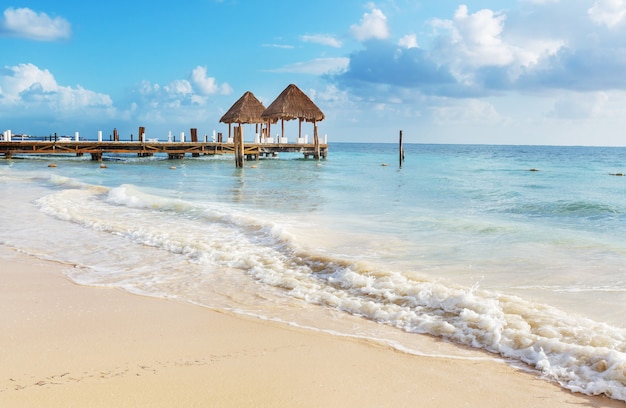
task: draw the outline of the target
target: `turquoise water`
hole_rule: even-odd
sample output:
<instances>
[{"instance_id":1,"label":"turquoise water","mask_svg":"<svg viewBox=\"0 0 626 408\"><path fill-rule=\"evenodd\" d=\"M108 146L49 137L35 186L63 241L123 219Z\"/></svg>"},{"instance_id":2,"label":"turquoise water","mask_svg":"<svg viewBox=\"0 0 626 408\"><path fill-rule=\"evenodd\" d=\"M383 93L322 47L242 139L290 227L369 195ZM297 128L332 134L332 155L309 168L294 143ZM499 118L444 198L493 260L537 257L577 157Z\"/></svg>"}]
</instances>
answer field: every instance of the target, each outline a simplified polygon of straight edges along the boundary
<instances>
[{"instance_id":1,"label":"turquoise water","mask_svg":"<svg viewBox=\"0 0 626 408\"><path fill-rule=\"evenodd\" d=\"M376 337L418 354L408 335L426 333L483 350L512 363L526 365L571 390L626 400L626 201L626 177L610 175L626 172L626 148L454 145L405 145L405 161L400 169L396 144L330 144L328 159L317 162L292 153L245 164L245 169L236 169L232 157L202 157L170 162L163 157L105 156L106 169L84 157L26 157L0 161L0 223L0 244L40 257L68 263L67 275L80 284L123 287L131 292L176 299L343 334Z\"/></svg>"}]
</instances>

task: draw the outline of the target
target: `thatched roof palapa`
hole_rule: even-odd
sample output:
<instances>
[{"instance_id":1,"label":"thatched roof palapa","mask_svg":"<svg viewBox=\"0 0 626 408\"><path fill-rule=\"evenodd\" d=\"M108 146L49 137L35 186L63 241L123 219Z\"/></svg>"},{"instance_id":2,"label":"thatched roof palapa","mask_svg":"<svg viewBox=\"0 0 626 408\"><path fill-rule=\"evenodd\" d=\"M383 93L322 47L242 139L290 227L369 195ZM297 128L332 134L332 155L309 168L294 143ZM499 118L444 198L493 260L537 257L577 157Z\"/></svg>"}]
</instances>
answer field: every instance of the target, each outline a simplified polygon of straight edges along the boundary
<instances>
[{"instance_id":1,"label":"thatched roof palapa","mask_svg":"<svg viewBox=\"0 0 626 408\"><path fill-rule=\"evenodd\" d=\"M305 94L294 84L290 84L268 107L261 115L263 119L275 119L288 120L297 119L304 120L308 122L322 121L325 117L322 111L313 103L309 97Z\"/></svg>"},{"instance_id":2,"label":"thatched roof palapa","mask_svg":"<svg viewBox=\"0 0 626 408\"><path fill-rule=\"evenodd\" d=\"M242 124L255 123L263 123L265 120L261 116L265 109L262 103L256 98L252 92L248 91L241 96L221 118L220 122L229 124L234 123Z\"/></svg>"},{"instance_id":3,"label":"thatched roof palapa","mask_svg":"<svg viewBox=\"0 0 626 408\"><path fill-rule=\"evenodd\" d=\"M313 122L315 134L317 134L317 127L316 122L325 119L323 112L311 101L311 99L294 84L290 84L283 91L268 107L260 116L265 119L277 120L280 119L282 124L282 135L284 138L284 120L299 119L299 139L302 135L302 131L301 127L302 121Z\"/></svg>"}]
</instances>

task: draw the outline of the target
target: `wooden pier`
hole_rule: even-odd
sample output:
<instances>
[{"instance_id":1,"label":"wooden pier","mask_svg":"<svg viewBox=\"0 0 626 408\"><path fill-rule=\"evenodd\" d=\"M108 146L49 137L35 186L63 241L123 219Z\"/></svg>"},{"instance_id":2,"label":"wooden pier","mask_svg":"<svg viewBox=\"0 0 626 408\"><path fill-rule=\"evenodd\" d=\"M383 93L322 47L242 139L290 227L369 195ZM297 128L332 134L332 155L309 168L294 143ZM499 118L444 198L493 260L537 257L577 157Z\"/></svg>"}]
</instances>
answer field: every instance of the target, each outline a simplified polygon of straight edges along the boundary
<instances>
[{"instance_id":1,"label":"wooden pier","mask_svg":"<svg viewBox=\"0 0 626 408\"><path fill-rule=\"evenodd\" d=\"M167 142L162 142L157 139L146 139L145 126L139 126L138 140L134 141L131 133L130 141L120 141L118 131L114 128L112 137L108 142L102 140L102 130L98 131L98 141L88 141L79 137L79 132L75 132L74 139L64 136L58 139L56 133L48 139L19 139L20 135L12 136L11 130L5 130L0 141L0 158L10 159L17 155L91 155L91 160L102 161L105 154L131 154L141 157L149 157L158 154L166 154L169 159L182 159L187 155L193 156L233 154L236 167L243 167L244 160L258 160L262 156L273 157L281 152L302 153L305 159L311 157L318 159L327 157L328 147L326 136L322 144L318 135L317 122L324 120L324 114L296 85L290 84L267 109L254 96L251 92L247 92L220 118L220 123L228 123L229 129L227 142L223 142L222 134L213 132L212 142L205 134L204 142L198 141L197 128L190 128L191 141L186 141L182 131L179 143L169 132ZM299 130L297 143L281 143L288 141L284 134L284 120L299 119ZM255 142L244 142L242 124L256 124ZM302 122L313 122L313 143L308 143L308 137L302 137ZM271 138L270 125L281 120L281 137ZM231 138L231 124L237 125Z\"/></svg>"},{"instance_id":2,"label":"wooden pier","mask_svg":"<svg viewBox=\"0 0 626 408\"><path fill-rule=\"evenodd\" d=\"M65 140L49 141L40 141L17 140L13 141L0 141L0 156L10 160L14 155L69 155L82 156L88 153L93 161L101 161L104 154L131 154L141 157L149 157L158 154L166 154L169 159L182 159L187 155L194 157L206 155L214 155L233 154L237 157L244 157L248 160L257 160L261 157L273 157L282 152L301 153L307 158L311 157L315 159L326 158L328 151L328 145L319 143L258 143L244 142L240 144L224 142L196 142L124 141L69 141Z\"/></svg>"}]
</instances>

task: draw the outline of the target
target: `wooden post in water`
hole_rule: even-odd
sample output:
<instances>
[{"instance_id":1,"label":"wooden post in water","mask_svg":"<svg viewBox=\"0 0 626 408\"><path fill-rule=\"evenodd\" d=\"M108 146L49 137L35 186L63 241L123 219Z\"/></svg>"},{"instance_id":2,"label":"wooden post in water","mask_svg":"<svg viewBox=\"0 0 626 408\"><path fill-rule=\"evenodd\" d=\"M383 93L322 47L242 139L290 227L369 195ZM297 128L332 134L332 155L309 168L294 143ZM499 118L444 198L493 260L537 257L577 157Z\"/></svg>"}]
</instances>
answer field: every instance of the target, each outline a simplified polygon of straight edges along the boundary
<instances>
[{"instance_id":1,"label":"wooden post in water","mask_svg":"<svg viewBox=\"0 0 626 408\"><path fill-rule=\"evenodd\" d=\"M139 132L138 141L141 142L145 142L145 127L141 126L139 128Z\"/></svg>"},{"instance_id":2,"label":"wooden post in water","mask_svg":"<svg viewBox=\"0 0 626 408\"><path fill-rule=\"evenodd\" d=\"M402 166L404 159L403 139L403 132L401 129L399 132L399 167L402 168Z\"/></svg>"},{"instance_id":3,"label":"wooden post in water","mask_svg":"<svg viewBox=\"0 0 626 408\"><path fill-rule=\"evenodd\" d=\"M234 147L235 163L237 168L243 168L244 156L243 134L243 130L241 126L239 126L234 128Z\"/></svg>"},{"instance_id":4,"label":"wooden post in water","mask_svg":"<svg viewBox=\"0 0 626 408\"><path fill-rule=\"evenodd\" d=\"M118 142L119 141L119 137L118 132L116 128L114 128L113 134L113 138L115 142Z\"/></svg>"}]
</instances>

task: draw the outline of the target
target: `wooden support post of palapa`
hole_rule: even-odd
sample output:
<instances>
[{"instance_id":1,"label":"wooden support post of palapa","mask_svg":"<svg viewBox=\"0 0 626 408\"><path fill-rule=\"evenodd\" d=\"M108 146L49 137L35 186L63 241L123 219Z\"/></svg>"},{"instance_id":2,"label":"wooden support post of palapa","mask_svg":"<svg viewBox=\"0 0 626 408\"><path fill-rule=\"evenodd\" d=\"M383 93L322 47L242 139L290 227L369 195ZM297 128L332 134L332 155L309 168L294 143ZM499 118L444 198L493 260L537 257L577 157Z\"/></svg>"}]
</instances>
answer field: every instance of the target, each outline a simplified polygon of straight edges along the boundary
<instances>
[{"instance_id":1,"label":"wooden support post of palapa","mask_svg":"<svg viewBox=\"0 0 626 408\"><path fill-rule=\"evenodd\" d=\"M316 124L314 124L314 159L319 160L320 158L320 145L318 133L318 129Z\"/></svg>"},{"instance_id":2,"label":"wooden support post of palapa","mask_svg":"<svg viewBox=\"0 0 626 408\"><path fill-rule=\"evenodd\" d=\"M243 168L244 155L243 134L243 130L241 126L239 126L234 128L234 147L235 163L237 168Z\"/></svg>"}]
</instances>

